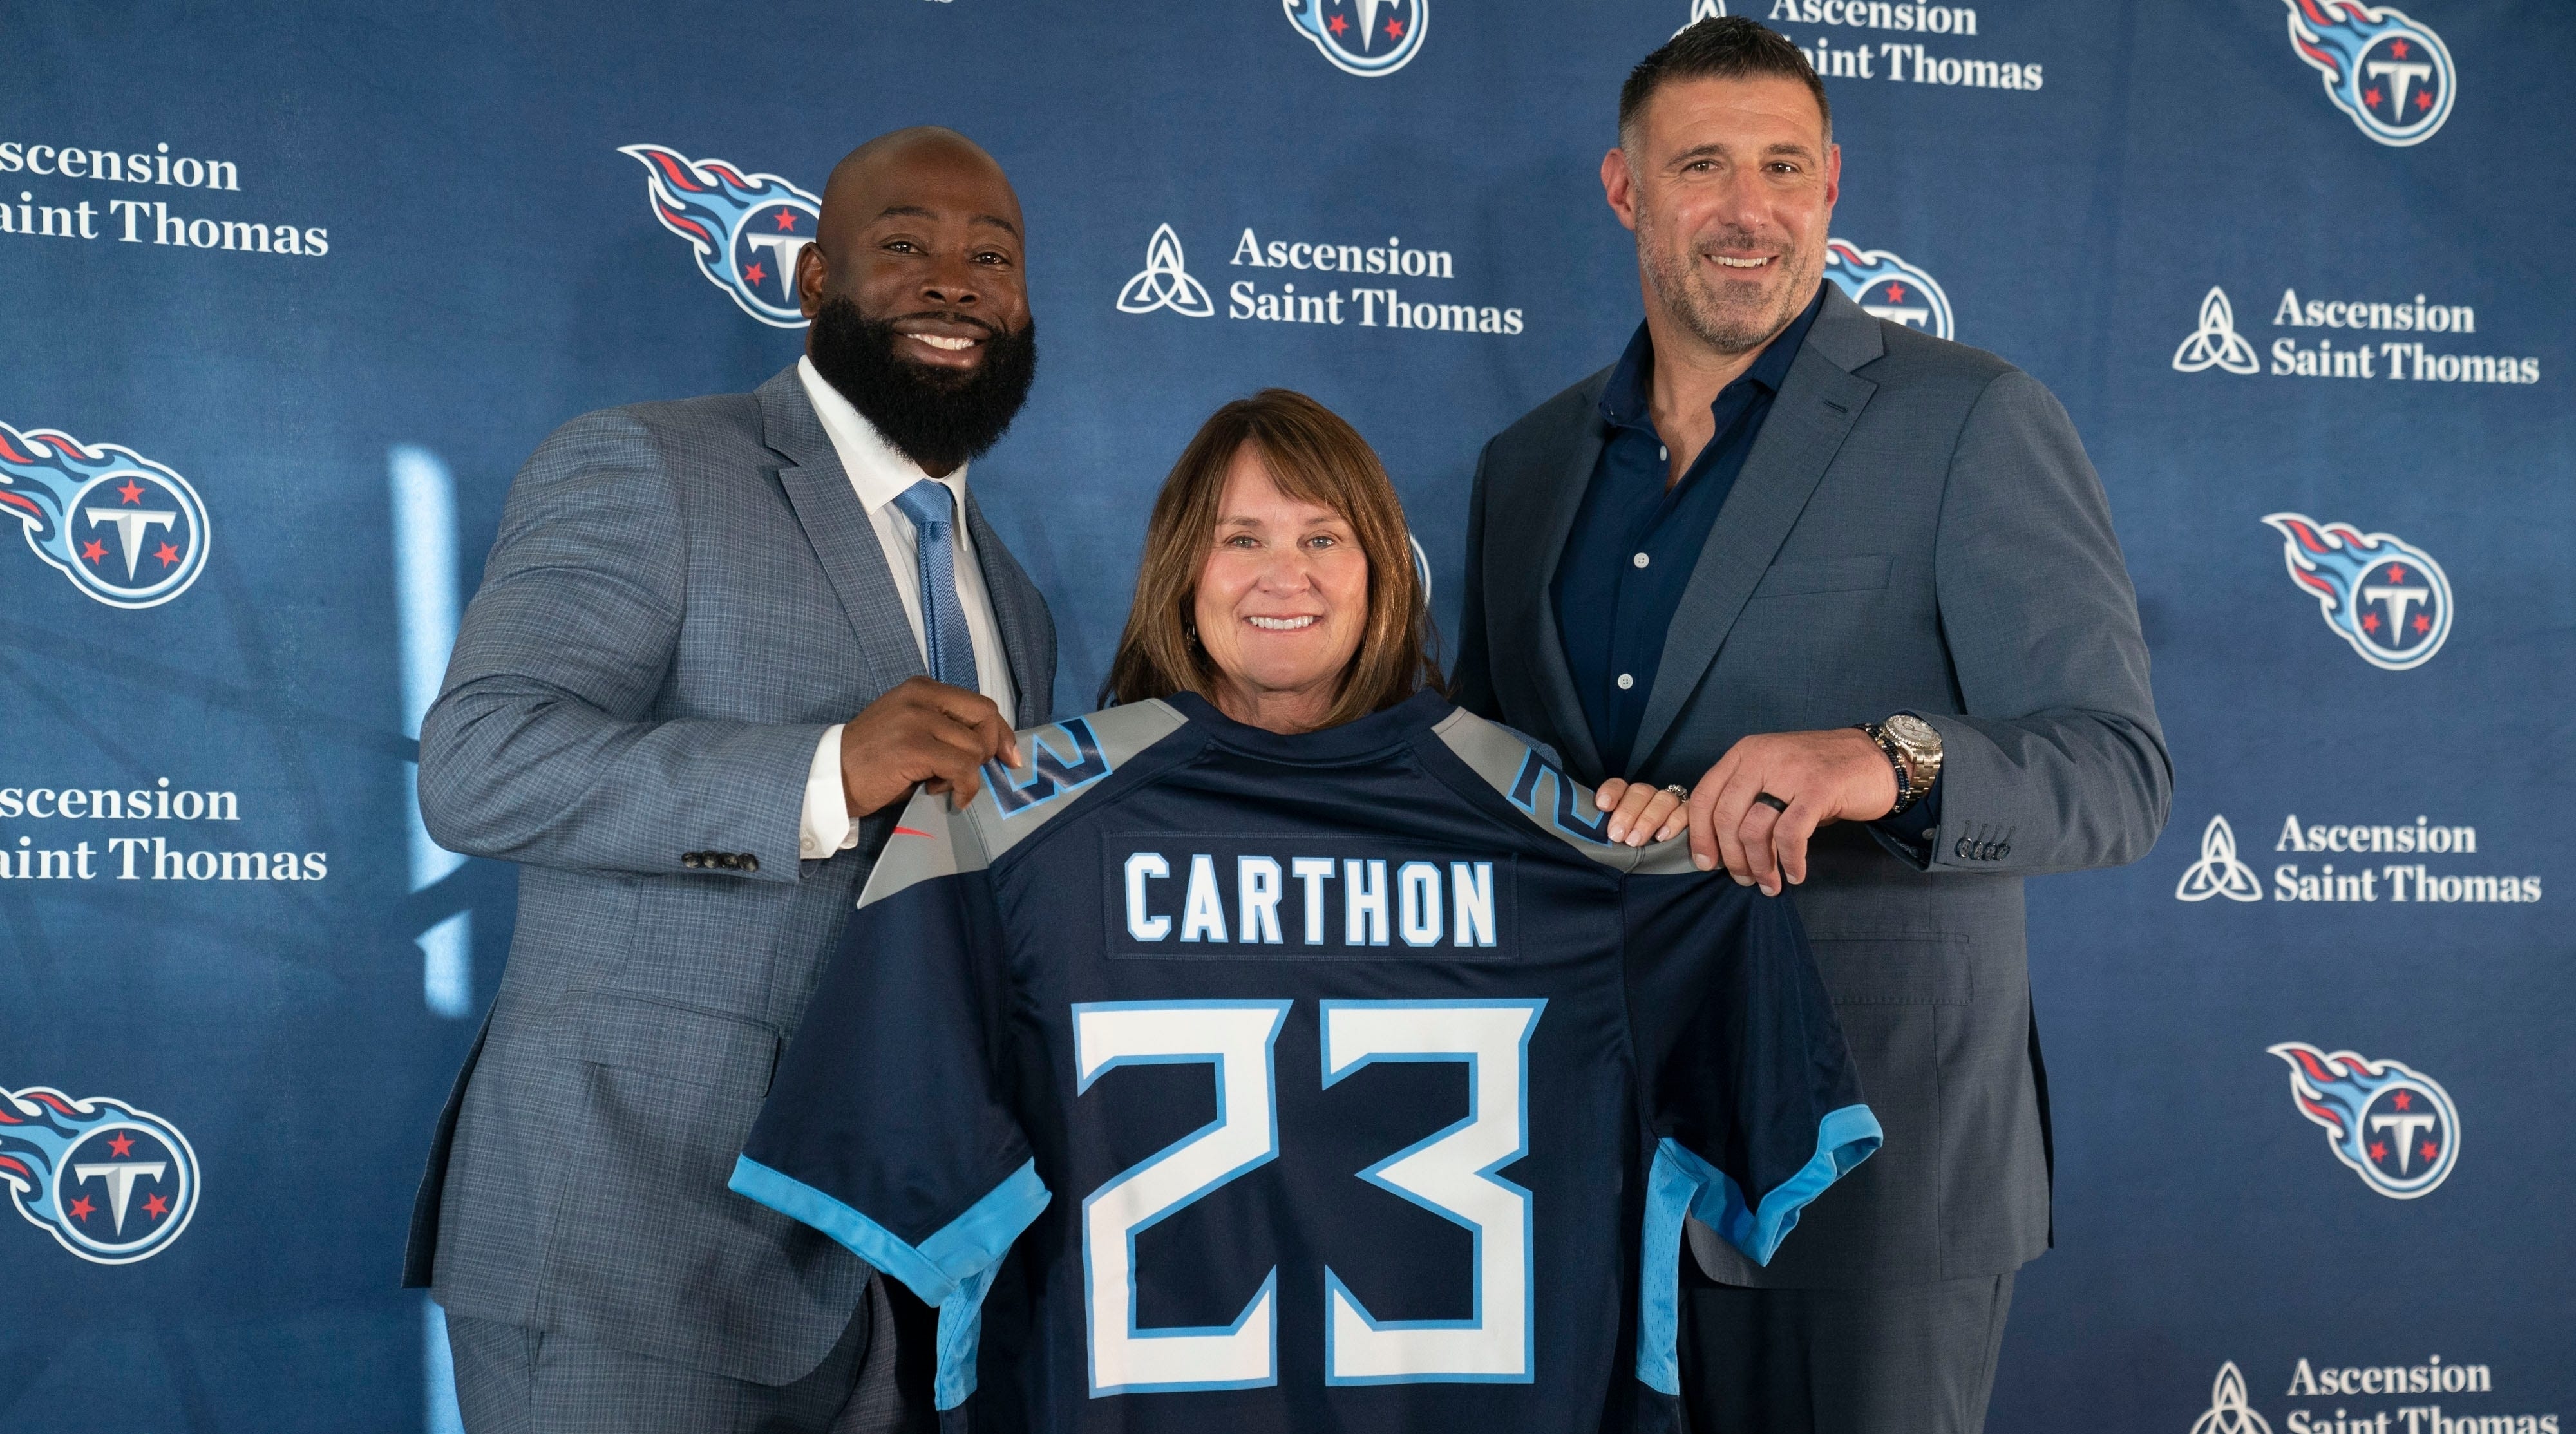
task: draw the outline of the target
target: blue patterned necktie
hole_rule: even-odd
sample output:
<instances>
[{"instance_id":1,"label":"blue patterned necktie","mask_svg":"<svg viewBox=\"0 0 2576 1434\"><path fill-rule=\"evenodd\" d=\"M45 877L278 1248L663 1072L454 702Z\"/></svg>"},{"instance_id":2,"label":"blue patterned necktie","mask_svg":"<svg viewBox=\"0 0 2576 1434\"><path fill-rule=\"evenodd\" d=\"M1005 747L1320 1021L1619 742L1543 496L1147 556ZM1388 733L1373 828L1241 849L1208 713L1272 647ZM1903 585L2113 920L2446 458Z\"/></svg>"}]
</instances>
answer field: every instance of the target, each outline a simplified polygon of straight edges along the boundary
<instances>
[{"instance_id":1,"label":"blue patterned necktie","mask_svg":"<svg viewBox=\"0 0 2576 1434\"><path fill-rule=\"evenodd\" d=\"M941 483L925 477L893 500L915 525L925 650L931 675L936 681L970 691L980 690L972 640L954 575L953 500L950 491Z\"/></svg>"}]
</instances>

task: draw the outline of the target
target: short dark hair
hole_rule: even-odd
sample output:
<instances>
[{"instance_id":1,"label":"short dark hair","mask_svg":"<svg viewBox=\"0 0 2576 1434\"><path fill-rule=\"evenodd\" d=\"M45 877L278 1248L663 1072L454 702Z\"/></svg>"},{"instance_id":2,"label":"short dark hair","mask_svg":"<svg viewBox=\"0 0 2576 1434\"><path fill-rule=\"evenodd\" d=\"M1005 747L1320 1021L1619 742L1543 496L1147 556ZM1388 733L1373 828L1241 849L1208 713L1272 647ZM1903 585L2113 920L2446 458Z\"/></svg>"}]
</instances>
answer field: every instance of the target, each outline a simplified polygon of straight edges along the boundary
<instances>
[{"instance_id":1,"label":"short dark hair","mask_svg":"<svg viewBox=\"0 0 2576 1434\"><path fill-rule=\"evenodd\" d=\"M1764 75L1797 80L1809 89L1822 115L1825 139L1830 144L1832 125L1830 107L1822 81L1806 57L1788 38L1745 16L1705 18L1687 27L1636 65L1621 87L1618 115L1619 135L1623 146L1631 140L1634 126L1653 93L1669 81L1703 78L1741 79Z\"/></svg>"}]
</instances>

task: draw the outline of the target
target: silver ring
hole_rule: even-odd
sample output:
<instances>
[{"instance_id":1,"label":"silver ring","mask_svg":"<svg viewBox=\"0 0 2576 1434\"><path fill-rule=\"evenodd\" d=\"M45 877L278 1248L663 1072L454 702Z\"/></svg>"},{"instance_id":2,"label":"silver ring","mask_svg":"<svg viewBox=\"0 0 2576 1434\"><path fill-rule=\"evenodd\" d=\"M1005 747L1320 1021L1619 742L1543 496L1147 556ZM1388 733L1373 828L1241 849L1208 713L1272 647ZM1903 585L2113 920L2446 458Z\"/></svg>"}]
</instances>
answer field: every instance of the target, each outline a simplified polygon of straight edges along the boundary
<instances>
[{"instance_id":1,"label":"silver ring","mask_svg":"<svg viewBox=\"0 0 2576 1434\"><path fill-rule=\"evenodd\" d=\"M1687 801L1691 794L1689 789L1678 784L1666 785L1662 790L1683 800Z\"/></svg>"}]
</instances>

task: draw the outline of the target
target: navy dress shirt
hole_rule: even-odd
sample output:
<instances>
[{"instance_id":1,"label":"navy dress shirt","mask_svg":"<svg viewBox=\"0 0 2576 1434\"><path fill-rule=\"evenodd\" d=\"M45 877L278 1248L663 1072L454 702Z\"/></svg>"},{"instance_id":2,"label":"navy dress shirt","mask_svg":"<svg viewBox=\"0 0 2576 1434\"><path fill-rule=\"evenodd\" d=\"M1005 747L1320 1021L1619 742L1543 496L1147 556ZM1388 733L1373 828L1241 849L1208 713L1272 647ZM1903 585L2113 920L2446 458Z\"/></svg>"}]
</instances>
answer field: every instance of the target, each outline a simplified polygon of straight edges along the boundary
<instances>
[{"instance_id":1,"label":"navy dress shirt","mask_svg":"<svg viewBox=\"0 0 2576 1434\"><path fill-rule=\"evenodd\" d=\"M1718 517L1822 303L1821 283L1815 298L1713 402L1714 434L1679 482L1666 486L1670 460L1650 414L1652 349L1648 329L1640 324L1605 387L1600 403L1604 444L1559 561L1551 593L1566 659L1607 775L1625 775L1659 667L1666 634ZM1885 826L1916 844L1937 820L1938 784L1913 808Z\"/></svg>"}]
</instances>

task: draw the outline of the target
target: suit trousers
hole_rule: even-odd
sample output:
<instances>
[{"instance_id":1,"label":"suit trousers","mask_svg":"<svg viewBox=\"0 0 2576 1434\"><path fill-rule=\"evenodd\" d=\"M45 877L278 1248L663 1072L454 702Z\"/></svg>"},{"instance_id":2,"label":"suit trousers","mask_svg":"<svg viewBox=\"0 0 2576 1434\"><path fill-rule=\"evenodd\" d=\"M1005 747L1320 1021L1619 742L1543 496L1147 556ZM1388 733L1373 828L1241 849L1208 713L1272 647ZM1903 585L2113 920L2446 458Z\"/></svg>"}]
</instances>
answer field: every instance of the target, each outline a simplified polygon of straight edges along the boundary
<instances>
[{"instance_id":1,"label":"suit trousers","mask_svg":"<svg viewBox=\"0 0 2576 1434\"><path fill-rule=\"evenodd\" d=\"M1977 1434L1983 1427L2014 1283L2014 1273L1859 1289L1760 1289L1714 1283L1684 1259L1682 1385L1692 1434Z\"/></svg>"},{"instance_id":2,"label":"suit trousers","mask_svg":"<svg viewBox=\"0 0 2576 1434\"><path fill-rule=\"evenodd\" d=\"M447 1320L463 1426L468 1434L923 1434L936 1428L925 1349L897 1358L900 1342L885 1280L870 1279L865 1296L839 1342L810 1375L782 1387L751 1383L544 1330L452 1315Z\"/></svg>"}]
</instances>

